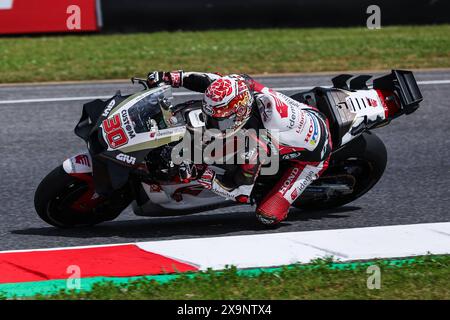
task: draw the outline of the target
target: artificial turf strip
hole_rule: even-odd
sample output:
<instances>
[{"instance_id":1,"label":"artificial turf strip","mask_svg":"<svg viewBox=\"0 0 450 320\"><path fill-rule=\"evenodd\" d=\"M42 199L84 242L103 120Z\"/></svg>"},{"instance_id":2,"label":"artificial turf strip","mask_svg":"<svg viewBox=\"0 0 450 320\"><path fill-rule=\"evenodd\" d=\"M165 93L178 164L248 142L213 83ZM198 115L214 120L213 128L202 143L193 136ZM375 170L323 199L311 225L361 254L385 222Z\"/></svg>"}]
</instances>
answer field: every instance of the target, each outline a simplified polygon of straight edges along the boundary
<instances>
[{"instance_id":1,"label":"artificial turf strip","mask_svg":"<svg viewBox=\"0 0 450 320\"><path fill-rule=\"evenodd\" d=\"M336 263L331 260L319 260L307 265L294 265L277 268L264 268L241 270L232 267L220 272L209 270L205 272L125 278L81 278L81 290L66 290L66 280L59 280L14 284L0 284L0 290L5 298L33 297L33 299L335 299L450 299L450 256L429 256L396 260L378 260L366 262ZM367 289L367 267L375 264L381 269L381 288L372 290Z\"/></svg>"},{"instance_id":2,"label":"artificial turf strip","mask_svg":"<svg viewBox=\"0 0 450 320\"><path fill-rule=\"evenodd\" d=\"M251 74L375 69L380 70L399 68L437 68L450 67L450 25L434 25L432 26L416 26L384 27L378 30L370 30L364 27L355 28L279 29L238 30L190 32L165 32L107 35L79 35L28 37L9 37L0 39L0 83L12 82L109 79L126 78L136 75L144 76L150 70L173 70L177 69L226 73L247 73Z\"/></svg>"}]
</instances>

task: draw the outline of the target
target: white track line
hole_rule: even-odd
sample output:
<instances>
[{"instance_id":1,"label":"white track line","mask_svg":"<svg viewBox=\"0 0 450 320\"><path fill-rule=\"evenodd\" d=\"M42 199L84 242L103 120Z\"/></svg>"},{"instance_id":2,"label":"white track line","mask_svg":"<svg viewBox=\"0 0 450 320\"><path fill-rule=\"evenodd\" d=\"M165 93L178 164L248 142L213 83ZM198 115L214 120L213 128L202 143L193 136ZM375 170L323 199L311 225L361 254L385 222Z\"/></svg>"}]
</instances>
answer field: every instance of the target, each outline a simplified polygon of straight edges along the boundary
<instances>
[{"instance_id":1,"label":"white track line","mask_svg":"<svg viewBox=\"0 0 450 320\"><path fill-rule=\"evenodd\" d=\"M76 101L85 101L99 99L108 99L112 97L112 95L108 95L110 96L88 96L72 97L50 98L27 99L15 100L8 100L0 101L0 104L15 104L32 103L49 102L53 102ZM183 96L200 95L200 93L192 92L179 92L172 94L175 96Z\"/></svg>"},{"instance_id":2,"label":"white track line","mask_svg":"<svg viewBox=\"0 0 450 320\"><path fill-rule=\"evenodd\" d=\"M79 97L72 97L50 98L22 99L18 100L8 100L0 101L0 105L9 104L22 104L31 103L54 102L79 101L85 101L99 99L108 99L112 96L81 96ZM314 86L299 86L297 87L281 87L273 88L273 90L278 91L293 91L306 90L311 88ZM418 81L418 85L433 85L450 84L450 80L431 80L427 81ZM177 96L187 96L198 95L201 93L191 92L177 92L172 95Z\"/></svg>"},{"instance_id":3,"label":"white track line","mask_svg":"<svg viewBox=\"0 0 450 320\"><path fill-rule=\"evenodd\" d=\"M111 244L91 245L76 246L70 247L58 247L46 248L32 249L28 249L8 250L0 251L0 258L2 254L20 253L29 252L39 252L46 251L44 252L53 251L69 250L84 249L95 248L112 247L128 245L136 245L135 241L128 243L115 243Z\"/></svg>"}]
</instances>

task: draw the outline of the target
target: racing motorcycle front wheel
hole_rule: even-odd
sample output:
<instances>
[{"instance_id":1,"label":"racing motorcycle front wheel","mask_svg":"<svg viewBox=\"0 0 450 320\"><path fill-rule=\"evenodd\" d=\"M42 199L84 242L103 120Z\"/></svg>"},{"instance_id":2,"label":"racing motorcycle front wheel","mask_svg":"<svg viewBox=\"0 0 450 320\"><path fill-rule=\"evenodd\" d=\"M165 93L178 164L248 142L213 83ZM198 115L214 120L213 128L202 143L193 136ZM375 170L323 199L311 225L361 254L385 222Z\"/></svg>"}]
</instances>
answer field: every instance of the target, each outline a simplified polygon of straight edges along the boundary
<instances>
[{"instance_id":1,"label":"racing motorcycle front wheel","mask_svg":"<svg viewBox=\"0 0 450 320\"><path fill-rule=\"evenodd\" d=\"M93 183L87 179L72 176L66 173L61 165L47 175L39 185L35 193L34 202L36 211L41 219L51 225L61 228L66 228L82 226L88 226L115 219L131 202L130 196L125 191L107 198L103 197L95 193Z\"/></svg>"}]
</instances>

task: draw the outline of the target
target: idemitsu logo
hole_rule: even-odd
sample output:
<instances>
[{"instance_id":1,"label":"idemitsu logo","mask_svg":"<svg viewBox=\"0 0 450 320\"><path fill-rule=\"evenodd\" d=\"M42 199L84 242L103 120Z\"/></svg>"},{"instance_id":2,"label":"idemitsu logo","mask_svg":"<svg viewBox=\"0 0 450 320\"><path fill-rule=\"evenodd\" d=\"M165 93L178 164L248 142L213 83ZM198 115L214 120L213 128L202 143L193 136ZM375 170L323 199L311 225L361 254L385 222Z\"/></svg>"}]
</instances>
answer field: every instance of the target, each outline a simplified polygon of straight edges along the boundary
<instances>
[{"instance_id":1,"label":"idemitsu logo","mask_svg":"<svg viewBox=\"0 0 450 320\"><path fill-rule=\"evenodd\" d=\"M0 10L7 10L12 9L13 4L13 0L0 0Z\"/></svg>"}]
</instances>

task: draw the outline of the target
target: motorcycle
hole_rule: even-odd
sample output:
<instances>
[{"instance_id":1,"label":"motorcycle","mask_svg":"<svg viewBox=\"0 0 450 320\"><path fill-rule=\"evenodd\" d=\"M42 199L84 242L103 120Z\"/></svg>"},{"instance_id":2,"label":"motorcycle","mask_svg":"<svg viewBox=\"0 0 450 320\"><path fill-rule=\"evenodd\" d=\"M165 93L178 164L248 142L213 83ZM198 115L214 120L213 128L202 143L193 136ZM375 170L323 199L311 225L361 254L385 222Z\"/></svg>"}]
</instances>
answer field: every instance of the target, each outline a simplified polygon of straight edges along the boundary
<instances>
[{"instance_id":1,"label":"motorcycle","mask_svg":"<svg viewBox=\"0 0 450 320\"><path fill-rule=\"evenodd\" d=\"M135 214L141 216L161 216L189 214L231 205L240 205L204 189L197 181L174 181L173 177L178 174L180 168L167 158L167 146L172 146L180 142L187 131L204 129L200 100L191 100L173 106L172 87L165 85L151 89L145 80L132 77L132 82L142 84L145 89L134 94L124 96L119 92L106 101L98 99L84 104L81 117L75 128L75 134L86 142L87 151L67 159L44 178L36 190L34 201L36 211L40 218L51 225L62 228L91 225L114 219L131 204ZM386 125L399 116L415 112L423 99L412 71L393 70L390 74L375 78L368 84L372 76L343 74L332 78L332 87L316 87L310 90L294 94L291 98L319 109L329 120L333 149L328 168L321 177L308 186L293 206L305 210L328 209L345 205L364 195L379 181L386 167L387 153L382 141L372 130ZM251 195L252 202L257 204L270 190L282 169L276 175L260 175L257 179ZM280 167L286 166L288 162L281 160Z\"/></svg>"}]
</instances>

